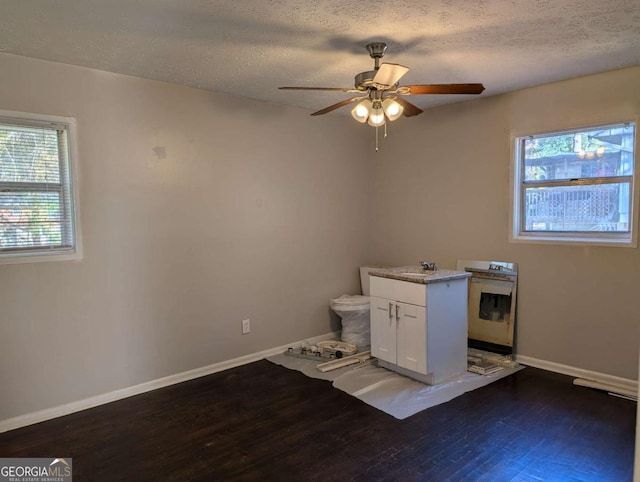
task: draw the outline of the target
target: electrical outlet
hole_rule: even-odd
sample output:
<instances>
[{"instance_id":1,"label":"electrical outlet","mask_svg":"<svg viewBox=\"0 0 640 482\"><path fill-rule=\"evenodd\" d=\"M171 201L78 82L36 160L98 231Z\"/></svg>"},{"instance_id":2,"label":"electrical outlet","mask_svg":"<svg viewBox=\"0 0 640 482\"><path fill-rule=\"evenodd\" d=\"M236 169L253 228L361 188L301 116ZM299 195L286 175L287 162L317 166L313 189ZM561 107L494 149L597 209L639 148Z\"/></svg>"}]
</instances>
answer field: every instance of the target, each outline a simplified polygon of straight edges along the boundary
<instances>
[{"instance_id":1,"label":"electrical outlet","mask_svg":"<svg viewBox=\"0 0 640 482\"><path fill-rule=\"evenodd\" d=\"M244 335L250 333L251 329L250 323L250 319L244 319L246 320L242 320L242 334Z\"/></svg>"}]
</instances>

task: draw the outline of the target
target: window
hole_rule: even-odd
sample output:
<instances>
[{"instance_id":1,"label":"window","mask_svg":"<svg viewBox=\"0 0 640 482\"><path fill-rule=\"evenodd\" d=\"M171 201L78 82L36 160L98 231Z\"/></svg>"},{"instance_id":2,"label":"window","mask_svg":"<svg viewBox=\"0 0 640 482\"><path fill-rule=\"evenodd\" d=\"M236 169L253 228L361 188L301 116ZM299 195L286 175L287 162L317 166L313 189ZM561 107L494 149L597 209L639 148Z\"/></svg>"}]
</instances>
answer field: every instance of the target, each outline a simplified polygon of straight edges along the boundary
<instances>
[{"instance_id":1,"label":"window","mask_svg":"<svg viewBox=\"0 0 640 482\"><path fill-rule=\"evenodd\" d=\"M81 253L77 242L71 168L70 143L75 126L73 119L48 116L33 116L27 115L23 118L5 116L3 111L0 115L0 263L66 259L78 259Z\"/></svg>"},{"instance_id":2,"label":"window","mask_svg":"<svg viewBox=\"0 0 640 482\"><path fill-rule=\"evenodd\" d=\"M635 123L629 122L574 130L515 137L515 163L512 241L582 243L636 246L634 201L636 189L635 182Z\"/></svg>"}]
</instances>

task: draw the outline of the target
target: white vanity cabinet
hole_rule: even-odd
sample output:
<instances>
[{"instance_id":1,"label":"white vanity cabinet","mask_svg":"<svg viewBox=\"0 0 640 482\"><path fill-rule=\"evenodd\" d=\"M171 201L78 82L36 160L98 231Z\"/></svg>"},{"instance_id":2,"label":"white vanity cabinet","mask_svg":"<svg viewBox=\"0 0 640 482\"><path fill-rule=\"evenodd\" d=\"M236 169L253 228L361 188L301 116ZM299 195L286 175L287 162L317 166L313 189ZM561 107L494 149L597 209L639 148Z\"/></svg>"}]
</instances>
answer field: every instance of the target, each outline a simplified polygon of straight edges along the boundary
<instances>
[{"instance_id":1,"label":"white vanity cabinet","mask_svg":"<svg viewBox=\"0 0 640 482\"><path fill-rule=\"evenodd\" d=\"M432 282L411 282L375 276L370 276L371 311L371 354L378 358L379 365L432 385L465 373L467 366L467 278L460 278L439 280Z\"/></svg>"}]
</instances>

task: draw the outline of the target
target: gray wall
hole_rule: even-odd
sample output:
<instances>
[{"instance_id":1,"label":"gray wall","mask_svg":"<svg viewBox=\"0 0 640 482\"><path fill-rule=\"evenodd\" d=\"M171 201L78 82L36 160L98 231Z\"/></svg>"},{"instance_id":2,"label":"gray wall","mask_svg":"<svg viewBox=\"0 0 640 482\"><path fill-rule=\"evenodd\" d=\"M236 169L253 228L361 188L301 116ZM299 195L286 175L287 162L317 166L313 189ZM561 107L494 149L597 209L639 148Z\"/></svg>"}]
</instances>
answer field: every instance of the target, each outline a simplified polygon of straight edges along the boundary
<instances>
[{"instance_id":1,"label":"gray wall","mask_svg":"<svg viewBox=\"0 0 640 482\"><path fill-rule=\"evenodd\" d=\"M405 264L426 258L453 268L456 258L503 259L520 262L518 351L524 355L629 378L637 378L640 263L639 249L508 244L509 133L512 129L549 128L628 117L640 111L640 68L628 69L433 109L416 118L398 120L375 155L371 130L344 117L309 118L308 112L161 83L0 53L0 108L78 118L81 221L85 255L83 261L0 265L0 420L36 411L321 334L337 327L328 309L328 298L360 289L357 268L364 263ZM240 320L251 317L252 334L240 336Z\"/></svg>"},{"instance_id":2,"label":"gray wall","mask_svg":"<svg viewBox=\"0 0 640 482\"><path fill-rule=\"evenodd\" d=\"M520 264L520 281L518 293L517 352L523 355L631 379L638 379L638 342L640 330L640 250L635 248L515 244L508 242L510 191L510 132L527 133L548 129L560 129L592 123L633 119L640 111L640 67L560 82L512 93L429 110L418 118L404 119L393 125L379 159L373 165L373 258L375 262L392 265L414 264L421 259L436 261L440 266L454 268L457 258L513 261Z\"/></svg>"},{"instance_id":3,"label":"gray wall","mask_svg":"<svg viewBox=\"0 0 640 482\"><path fill-rule=\"evenodd\" d=\"M80 198L84 261L0 265L0 420L241 356L331 331L338 326L329 312L328 298L360 291L358 267L368 259L369 152L357 136L361 126L346 118L310 118L309 112L162 83L3 54L0 58L0 109L78 117ZM241 319L251 318L252 334L241 336Z\"/></svg>"}]
</instances>

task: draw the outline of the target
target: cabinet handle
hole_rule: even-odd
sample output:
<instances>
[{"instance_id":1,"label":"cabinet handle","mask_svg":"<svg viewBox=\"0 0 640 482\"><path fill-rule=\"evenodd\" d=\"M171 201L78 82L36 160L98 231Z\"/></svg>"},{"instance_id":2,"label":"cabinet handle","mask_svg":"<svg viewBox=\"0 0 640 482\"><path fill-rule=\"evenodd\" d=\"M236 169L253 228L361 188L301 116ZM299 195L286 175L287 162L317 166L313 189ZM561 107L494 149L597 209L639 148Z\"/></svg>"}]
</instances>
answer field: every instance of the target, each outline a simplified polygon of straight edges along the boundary
<instances>
[{"instance_id":1,"label":"cabinet handle","mask_svg":"<svg viewBox=\"0 0 640 482\"><path fill-rule=\"evenodd\" d=\"M400 305L396 304L396 310L395 308L396 314L396 319L398 322L399 318L399 306Z\"/></svg>"},{"instance_id":2,"label":"cabinet handle","mask_svg":"<svg viewBox=\"0 0 640 482\"><path fill-rule=\"evenodd\" d=\"M389 302L388 312L389 318L390 320L392 317L392 304L393 303Z\"/></svg>"}]
</instances>

